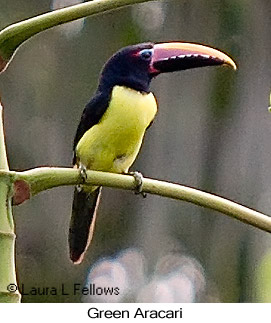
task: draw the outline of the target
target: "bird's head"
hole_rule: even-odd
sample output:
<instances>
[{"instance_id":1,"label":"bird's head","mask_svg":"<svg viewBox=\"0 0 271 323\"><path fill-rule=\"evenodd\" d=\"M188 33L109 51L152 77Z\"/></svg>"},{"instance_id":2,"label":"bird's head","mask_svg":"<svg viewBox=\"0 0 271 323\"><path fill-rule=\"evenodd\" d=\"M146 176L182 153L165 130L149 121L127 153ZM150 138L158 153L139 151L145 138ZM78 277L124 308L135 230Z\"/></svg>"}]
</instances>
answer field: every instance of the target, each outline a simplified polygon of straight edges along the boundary
<instances>
[{"instance_id":1,"label":"bird's head","mask_svg":"<svg viewBox=\"0 0 271 323\"><path fill-rule=\"evenodd\" d=\"M170 42L166 43L145 43L129 46L121 49L110 58L105 65L101 74L99 88L101 90L106 88L109 89L116 85L126 86L139 91L148 92L150 83L153 78L161 73L178 71L192 68L216 65L229 65L236 70L236 65L232 59L227 55L220 51L210 47L198 44L182 42Z\"/></svg>"}]
</instances>

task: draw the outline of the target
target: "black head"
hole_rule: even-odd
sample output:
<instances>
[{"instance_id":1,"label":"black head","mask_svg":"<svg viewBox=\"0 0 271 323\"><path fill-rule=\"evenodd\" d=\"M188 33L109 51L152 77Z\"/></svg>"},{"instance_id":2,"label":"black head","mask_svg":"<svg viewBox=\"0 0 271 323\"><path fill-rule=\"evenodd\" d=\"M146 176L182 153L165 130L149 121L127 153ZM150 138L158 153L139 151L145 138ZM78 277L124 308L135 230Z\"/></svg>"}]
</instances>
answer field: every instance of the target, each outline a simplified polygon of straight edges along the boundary
<instances>
[{"instance_id":1,"label":"black head","mask_svg":"<svg viewBox=\"0 0 271 323\"><path fill-rule=\"evenodd\" d=\"M110 89L115 85L126 86L135 89L135 90L148 92L150 83L152 77L149 71L153 53L153 45L155 44L149 43L140 44L131 46L123 48L112 56L107 62L104 67L101 74L99 86L99 91L105 88Z\"/></svg>"},{"instance_id":2,"label":"black head","mask_svg":"<svg viewBox=\"0 0 271 323\"><path fill-rule=\"evenodd\" d=\"M132 88L138 91L148 92L151 79L161 73L177 71L198 67L227 64L236 69L236 65L230 57L219 51L210 47L198 44L179 42L171 42L167 43L144 43L126 47L117 52L108 60L103 69L101 75L98 91L111 90L115 85L126 86Z\"/></svg>"}]
</instances>

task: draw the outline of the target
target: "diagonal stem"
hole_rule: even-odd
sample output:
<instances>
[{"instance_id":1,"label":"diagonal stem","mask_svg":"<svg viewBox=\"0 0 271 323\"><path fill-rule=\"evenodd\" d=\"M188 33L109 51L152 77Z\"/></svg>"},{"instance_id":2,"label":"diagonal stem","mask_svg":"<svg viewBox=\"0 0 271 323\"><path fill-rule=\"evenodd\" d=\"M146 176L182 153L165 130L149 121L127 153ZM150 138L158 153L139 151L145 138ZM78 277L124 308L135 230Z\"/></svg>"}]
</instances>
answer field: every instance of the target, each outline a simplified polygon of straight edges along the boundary
<instances>
[{"instance_id":1,"label":"diagonal stem","mask_svg":"<svg viewBox=\"0 0 271 323\"><path fill-rule=\"evenodd\" d=\"M38 33L53 27L59 25L92 15L95 15L104 12L124 7L126 6L151 1L153 0L116 0L112 1L106 0L94 0L46 13L11 25L7 27L0 32L0 72L4 71L16 50L22 43Z\"/></svg>"}]
</instances>

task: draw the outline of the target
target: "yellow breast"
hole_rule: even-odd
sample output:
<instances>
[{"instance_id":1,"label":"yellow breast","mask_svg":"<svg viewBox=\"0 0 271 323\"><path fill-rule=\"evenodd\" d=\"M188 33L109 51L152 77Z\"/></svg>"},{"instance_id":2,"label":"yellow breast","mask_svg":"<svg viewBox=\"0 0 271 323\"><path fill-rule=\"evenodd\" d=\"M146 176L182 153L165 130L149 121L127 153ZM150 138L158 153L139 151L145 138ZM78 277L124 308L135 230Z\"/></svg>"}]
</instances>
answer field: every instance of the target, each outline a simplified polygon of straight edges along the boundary
<instances>
[{"instance_id":1,"label":"yellow breast","mask_svg":"<svg viewBox=\"0 0 271 323\"><path fill-rule=\"evenodd\" d=\"M154 118L157 111L157 105L156 100L152 93L143 93L121 86L114 86L110 103L105 113L98 124L94 126L85 133L78 143L76 150L76 154L81 163L89 169L114 172L127 172L134 161L138 153L141 146L143 137L146 129Z\"/></svg>"}]
</instances>

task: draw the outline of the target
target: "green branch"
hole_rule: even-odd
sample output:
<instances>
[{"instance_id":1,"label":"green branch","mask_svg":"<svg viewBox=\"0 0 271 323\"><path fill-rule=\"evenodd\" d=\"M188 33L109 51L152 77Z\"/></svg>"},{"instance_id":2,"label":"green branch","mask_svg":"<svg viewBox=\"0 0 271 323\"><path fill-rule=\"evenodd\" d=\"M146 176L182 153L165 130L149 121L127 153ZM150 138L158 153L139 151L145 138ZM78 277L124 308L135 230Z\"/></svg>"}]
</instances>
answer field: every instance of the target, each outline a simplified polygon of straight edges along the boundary
<instances>
[{"instance_id":1,"label":"green branch","mask_svg":"<svg viewBox=\"0 0 271 323\"><path fill-rule=\"evenodd\" d=\"M144 192L178 200L182 200L188 202L204 207L215 210L265 231L271 232L271 217L258 212L221 197L192 188L167 182L144 178L142 188ZM81 180L78 170L69 168L52 168L43 167L21 172L0 172L0 178L8 178L13 182L20 181L24 181L29 184L31 195L37 194L41 191L64 185L73 185L80 184ZM122 189L133 190L135 185L134 179L132 176L103 172L91 171L87 171L87 185L98 185Z\"/></svg>"},{"instance_id":2,"label":"green branch","mask_svg":"<svg viewBox=\"0 0 271 323\"><path fill-rule=\"evenodd\" d=\"M46 13L11 25L7 27L0 32L0 72L5 70L16 50L22 43L38 33L53 27L59 25L89 16L116 9L126 6L151 1L153 0L116 0L112 1L106 0L94 0Z\"/></svg>"},{"instance_id":3,"label":"green branch","mask_svg":"<svg viewBox=\"0 0 271 323\"><path fill-rule=\"evenodd\" d=\"M18 290L14 290L8 289L8 286L17 286L15 268L15 237L13 220L12 215L11 198L10 193L12 186L11 178L5 177L7 178L0 179L0 303L5 302L20 302L20 295ZM7 172L9 171L4 138L2 114L2 107L0 102L0 170Z\"/></svg>"}]
</instances>

